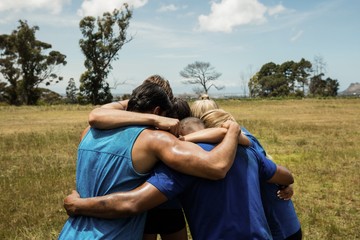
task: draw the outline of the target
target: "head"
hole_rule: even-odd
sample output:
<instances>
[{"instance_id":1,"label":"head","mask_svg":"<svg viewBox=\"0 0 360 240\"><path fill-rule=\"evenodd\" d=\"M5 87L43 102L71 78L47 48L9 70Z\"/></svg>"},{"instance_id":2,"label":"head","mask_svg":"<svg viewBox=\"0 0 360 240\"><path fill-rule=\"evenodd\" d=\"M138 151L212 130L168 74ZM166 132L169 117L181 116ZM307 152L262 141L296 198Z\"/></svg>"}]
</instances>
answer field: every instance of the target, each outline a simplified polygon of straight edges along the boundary
<instances>
[{"instance_id":1,"label":"head","mask_svg":"<svg viewBox=\"0 0 360 240\"><path fill-rule=\"evenodd\" d=\"M191 116L191 112L190 107L187 101L183 99L175 97L172 102L173 106L173 107L169 115L167 116L174 118L176 118L180 120Z\"/></svg>"},{"instance_id":2,"label":"head","mask_svg":"<svg viewBox=\"0 0 360 240\"><path fill-rule=\"evenodd\" d=\"M180 135L184 135L183 136L191 133L205 129L205 126L202 120L198 118L194 117L187 117L180 121Z\"/></svg>"},{"instance_id":3,"label":"head","mask_svg":"<svg viewBox=\"0 0 360 240\"><path fill-rule=\"evenodd\" d=\"M169 83L169 81L158 75L153 75L145 79L143 83L149 82L152 83L159 85L166 93L171 101L172 101L174 97L173 94L171 87Z\"/></svg>"},{"instance_id":4,"label":"head","mask_svg":"<svg viewBox=\"0 0 360 240\"><path fill-rule=\"evenodd\" d=\"M229 113L221 109L213 109L203 114L200 119L204 122L206 128L222 127L221 126L222 124L228 120L230 120L236 122L235 118Z\"/></svg>"},{"instance_id":5,"label":"head","mask_svg":"<svg viewBox=\"0 0 360 240\"><path fill-rule=\"evenodd\" d=\"M208 99L204 99L206 100L196 100L191 106L191 112L193 117L195 117L199 118L206 112L210 110L217 109L219 108L215 101Z\"/></svg>"},{"instance_id":6,"label":"head","mask_svg":"<svg viewBox=\"0 0 360 240\"><path fill-rule=\"evenodd\" d=\"M134 89L130 97L128 104L127 111L139 112L144 113L151 113L159 115L164 115L172 109L172 104L164 90L158 85L150 82L146 82Z\"/></svg>"}]
</instances>

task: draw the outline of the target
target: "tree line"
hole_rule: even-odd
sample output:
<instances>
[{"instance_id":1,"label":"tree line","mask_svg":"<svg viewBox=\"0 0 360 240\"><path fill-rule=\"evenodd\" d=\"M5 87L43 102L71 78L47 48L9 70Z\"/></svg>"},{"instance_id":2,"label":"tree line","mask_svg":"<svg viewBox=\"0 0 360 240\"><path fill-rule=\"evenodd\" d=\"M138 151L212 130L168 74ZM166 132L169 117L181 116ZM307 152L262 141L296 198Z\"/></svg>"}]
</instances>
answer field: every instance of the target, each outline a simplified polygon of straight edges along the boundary
<instances>
[{"instance_id":1,"label":"tree line","mask_svg":"<svg viewBox=\"0 0 360 240\"><path fill-rule=\"evenodd\" d=\"M59 94L38 86L43 83L47 86L63 81L63 77L56 74L58 68L67 64L65 55L52 49L51 44L40 41L36 37L36 31L40 30L38 26L29 26L27 21L19 20L19 26L9 34L0 34L0 74L0 102L5 102L12 105L36 105L43 97L49 102L62 98ZM80 21L79 26L83 38L79 40L79 46L85 57L84 65L86 70L80 77L80 87L76 87L74 78L70 78L66 90L66 103L95 104L102 104L111 102L113 98L109 84L106 80L112 68L112 62L118 59L118 53L123 45L131 41L132 37L127 35L126 31L132 17L132 11L126 3L121 10L116 9L112 12L106 12L100 17L87 16ZM258 72L249 79L248 86L251 97L324 96L336 96L339 86L338 80L328 78L324 79L324 62L318 57L314 67L310 61L302 59L298 62L288 61L279 65L272 62L264 64ZM187 65L179 74L184 79L183 83L194 85L193 91L198 94L207 93L213 87L220 91L226 87L215 83L221 75L209 62L196 61Z\"/></svg>"},{"instance_id":2,"label":"tree line","mask_svg":"<svg viewBox=\"0 0 360 240\"><path fill-rule=\"evenodd\" d=\"M325 63L321 60L315 61L315 69L311 62L302 58L299 62L287 61L281 64L276 64L272 62L264 64L261 68L250 80L248 85L250 93L250 97L293 97L316 96L330 97L336 96L339 88L338 80L328 77L324 79L325 74L323 70ZM322 59L319 57L315 57L315 59Z\"/></svg>"}]
</instances>

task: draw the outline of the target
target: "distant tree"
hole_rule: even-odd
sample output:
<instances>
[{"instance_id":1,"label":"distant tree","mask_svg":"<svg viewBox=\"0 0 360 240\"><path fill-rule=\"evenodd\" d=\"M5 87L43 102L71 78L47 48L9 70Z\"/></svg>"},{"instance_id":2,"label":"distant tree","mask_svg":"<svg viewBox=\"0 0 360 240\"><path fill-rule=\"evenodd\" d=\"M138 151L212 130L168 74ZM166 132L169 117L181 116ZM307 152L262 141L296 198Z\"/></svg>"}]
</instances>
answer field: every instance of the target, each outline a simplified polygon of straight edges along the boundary
<instances>
[{"instance_id":1,"label":"distant tree","mask_svg":"<svg viewBox=\"0 0 360 240\"><path fill-rule=\"evenodd\" d=\"M14 104L21 103L29 105L35 104L40 97L39 92L37 89L40 83L44 82L47 86L54 82L56 83L62 80L62 77L58 76L54 73L56 66L62 65L66 65L66 56L57 51L51 51L47 53L52 47L50 44L37 40L35 36L36 31L39 30L39 26L29 27L26 21L20 20L18 28L9 35L0 35L0 71L4 77L10 84L8 91L11 103Z\"/></svg>"},{"instance_id":2,"label":"distant tree","mask_svg":"<svg viewBox=\"0 0 360 240\"><path fill-rule=\"evenodd\" d=\"M328 77L328 79L327 77L325 81L326 83L325 90L326 96L331 96L333 97L338 95L339 85L339 84L338 80L334 79L332 79Z\"/></svg>"},{"instance_id":3,"label":"distant tree","mask_svg":"<svg viewBox=\"0 0 360 240\"><path fill-rule=\"evenodd\" d=\"M260 91L259 96L262 97L269 97L288 96L290 91L289 88L289 83L283 71L287 71L281 69L280 66L272 62L263 65L259 72L258 73L258 82Z\"/></svg>"},{"instance_id":4,"label":"distant tree","mask_svg":"<svg viewBox=\"0 0 360 240\"><path fill-rule=\"evenodd\" d=\"M321 55L317 55L314 57L313 64L313 70L314 76L327 73L326 72L326 67L327 65L324 59Z\"/></svg>"},{"instance_id":5,"label":"distant tree","mask_svg":"<svg viewBox=\"0 0 360 240\"><path fill-rule=\"evenodd\" d=\"M301 96L305 96L306 95L306 91L305 89L309 84L309 79L308 81L311 71L312 73L312 66L311 62L302 58L299 63L295 63L293 73L294 73L295 87L295 93L301 93Z\"/></svg>"},{"instance_id":6,"label":"distant tree","mask_svg":"<svg viewBox=\"0 0 360 240\"><path fill-rule=\"evenodd\" d=\"M58 104L62 104L64 103L63 99L61 95L51 90L44 88L38 88L37 91L38 91L40 96L39 100L39 104L53 105Z\"/></svg>"},{"instance_id":7,"label":"distant tree","mask_svg":"<svg viewBox=\"0 0 360 240\"><path fill-rule=\"evenodd\" d=\"M314 96L322 96L326 97L331 96L337 96L337 93L339 88L339 84L337 80L329 78L329 77L324 80L323 81L324 74L322 73L323 74L316 75L311 78L309 89L310 90L310 94Z\"/></svg>"},{"instance_id":8,"label":"distant tree","mask_svg":"<svg viewBox=\"0 0 360 240\"><path fill-rule=\"evenodd\" d=\"M225 88L224 86L218 86L213 83L213 82L219 78L222 74L215 71L213 67L207 62L201 62L197 61L195 62L187 65L180 73L181 76L187 80L183 81L184 84L200 85L200 87L196 87L193 89L195 93L199 94L203 93L208 94L209 89L212 87L216 88L217 90L221 90Z\"/></svg>"},{"instance_id":9,"label":"distant tree","mask_svg":"<svg viewBox=\"0 0 360 240\"><path fill-rule=\"evenodd\" d=\"M248 83L249 93L250 93L250 97L254 98L256 97L260 97L262 91L261 86L259 83L259 73L257 73L252 77L251 77Z\"/></svg>"},{"instance_id":10,"label":"distant tree","mask_svg":"<svg viewBox=\"0 0 360 240\"><path fill-rule=\"evenodd\" d=\"M291 96L305 96L305 88L308 84L308 79L310 75L311 69L312 66L310 62L304 59L301 59L300 62L287 61L279 65L272 62L267 63L262 66L258 73L251 78L249 84L250 95L253 97L268 97Z\"/></svg>"},{"instance_id":11,"label":"distant tree","mask_svg":"<svg viewBox=\"0 0 360 240\"><path fill-rule=\"evenodd\" d=\"M132 40L132 38L127 39L126 31L129 25L129 22L132 16L132 11L128 9L128 4L124 4L125 9L121 11L116 9L111 13L108 12L104 13L102 17L98 17L96 21L95 17L87 16L80 21L80 29L84 38L79 41L81 49L86 58L84 64L87 70L81 75L80 82L80 92L83 100L95 104L101 104L112 101L112 97L109 85L106 81L108 75L112 67L111 62L118 59L118 53L124 44Z\"/></svg>"},{"instance_id":12,"label":"distant tree","mask_svg":"<svg viewBox=\"0 0 360 240\"><path fill-rule=\"evenodd\" d=\"M78 102L77 97L78 93L78 89L75 84L75 82L73 78L70 78L69 83L68 81L68 86L66 88L66 97L67 102L73 104Z\"/></svg>"},{"instance_id":13,"label":"distant tree","mask_svg":"<svg viewBox=\"0 0 360 240\"><path fill-rule=\"evenodd\" d=\"M6 95L6 87L7 83L3 82L0 82L0 102L7 102Z\"/></svg>"}]
</instances>

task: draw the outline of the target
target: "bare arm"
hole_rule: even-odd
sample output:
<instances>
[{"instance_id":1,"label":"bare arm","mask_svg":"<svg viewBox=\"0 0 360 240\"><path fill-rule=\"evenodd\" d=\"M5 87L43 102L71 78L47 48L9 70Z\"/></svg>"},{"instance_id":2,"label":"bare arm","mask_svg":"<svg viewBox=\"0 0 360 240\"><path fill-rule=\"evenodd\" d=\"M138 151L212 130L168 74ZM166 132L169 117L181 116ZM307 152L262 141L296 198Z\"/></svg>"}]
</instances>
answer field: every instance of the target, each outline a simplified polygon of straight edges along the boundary
<instances>
[{"instance_id":1,"label":"bare arm","mask_svg":"<svg viewBox=\"0 0 360 240\"><path fill-rule=\"evenodd\" d=\"M124 126L135 125L148 125L153 126L159 129L169 131L177 136L179 125L179 120L177 119L164 117L157 115L153 114L141 113L126 111L118 109L103 108L97 108L91 111L89 115L89 124L93 127L101 129L110 129Z\"/></svg>"},{"instance_id":2,"label":"bare arm","mask_svg":"<svg viewBox=\"0 0 360 240\"><path fill-rule=\"evenodd\" d=\"M122 110L126 110L128 103L129 100L121 100L123 101L119 101L106 104L103 105L99 108L113 109Z\"/></svg>"},{"instance_id":3,"label":"bare arm","mask_svg":"<svg viewBox=\"0 0 360 240\"><path fill-rule=\"evenodd\" d=\"M216 143L221 142L225 135L226 135L227 129L225 128L208 128L203 130L202 130L192 133L183 136L183 140L193 142L199 142ZM249 139L248 139L241 131L238 138L238 143L241 145L246 146L250 146L251 143Z\"/></svg>"},{"instance_id":4,"label":"bare arm","mask_svg":"<svg viewBox=\"0 0 360 240\"><path fill-rule=\"evenodd\" d=\"M273 183L281 185L287 186L294 183L294 179L290 171L286 168L282 166L277 165L277 168L275 173L272 178L268 180L269 183Z\"/></svg>"},{"instance_id":5,"label":"bare arm","mask_svg":"<svg viewBox=\"0 0 360 240\"><path fill-rule=\"evenodd\" d=\"M180 172L196 176L215 180L218 179L224 178L232 165L235 156L238 143L238 137L240 129L238 124L229 120L227 123L228 130L223 140L215 148L210 151L206 151L197 145L189 142L179 140L169 134L166 135L162 134L157 137L162 140L160 145L158 141L149 141L148 144L154 151L157 158L161 160L170 167Z\"/></svg>"},{"instance_id":6,"label":"bare arm","mask_svg":"<svg viewBox=\"0 0 360 240\"><path fill-rule=\"evenodd\" d=\"M168 200L165 195L161 193L158 189L149 183L146 182L132 191L124 192L119 192L103 196L90 198L80 198L80 195L75 190L68 196L64 200L63 204L69 216L81 215L86 216L104 218L113 218L126 217L138 214L155 207Z\"/></svg>"}]
</instances>

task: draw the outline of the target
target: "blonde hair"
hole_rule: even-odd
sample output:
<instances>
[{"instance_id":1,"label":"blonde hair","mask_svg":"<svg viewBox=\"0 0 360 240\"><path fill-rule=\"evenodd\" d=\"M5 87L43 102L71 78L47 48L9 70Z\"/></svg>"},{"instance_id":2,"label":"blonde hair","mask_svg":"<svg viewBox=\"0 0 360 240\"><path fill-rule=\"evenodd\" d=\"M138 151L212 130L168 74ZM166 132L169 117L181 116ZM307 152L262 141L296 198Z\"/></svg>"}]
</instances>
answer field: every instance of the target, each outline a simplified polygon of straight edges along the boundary
<instances>
[{"instance_id":1,"label":"blonde hair","mask_svg":"<svg viewBox=\"0 0 360 240\"><path fill-rule=\"evenodd\" d=\"M222 124L228 120L230 120L236 122L235 118L229 113L221 109L214 109L209 111L208 111L202 115L200 119L204 122L206 128L222 127L221 126Z\"/></svg>"},{"instance_id":2,"label":"blonde hair","mask_svg":"<svg viewBox=\"0 0 360 240\"><path fill-rule=\"evenodd\" d=\"M219 108L215 101L209 99L205 99L203 100L196 100L191 106L191 112L193 117L195 117L199 118L206 112L210 110L217 109Z\"/></svg>"},{"instance_id":3,"label":"blonde hair","mask_svg":"<svg viewBox=\"0 0 360 240\"><path fill-rule=\"evenodd\" d=\"M146 82L150 82L158 85L165 91L171 101L173 101L174 98L171 86L170 85L169 81L159 75L151 75L153 76L149 76L146 80L145 78L144 83Z\"/></svg>"}]
</instances>

